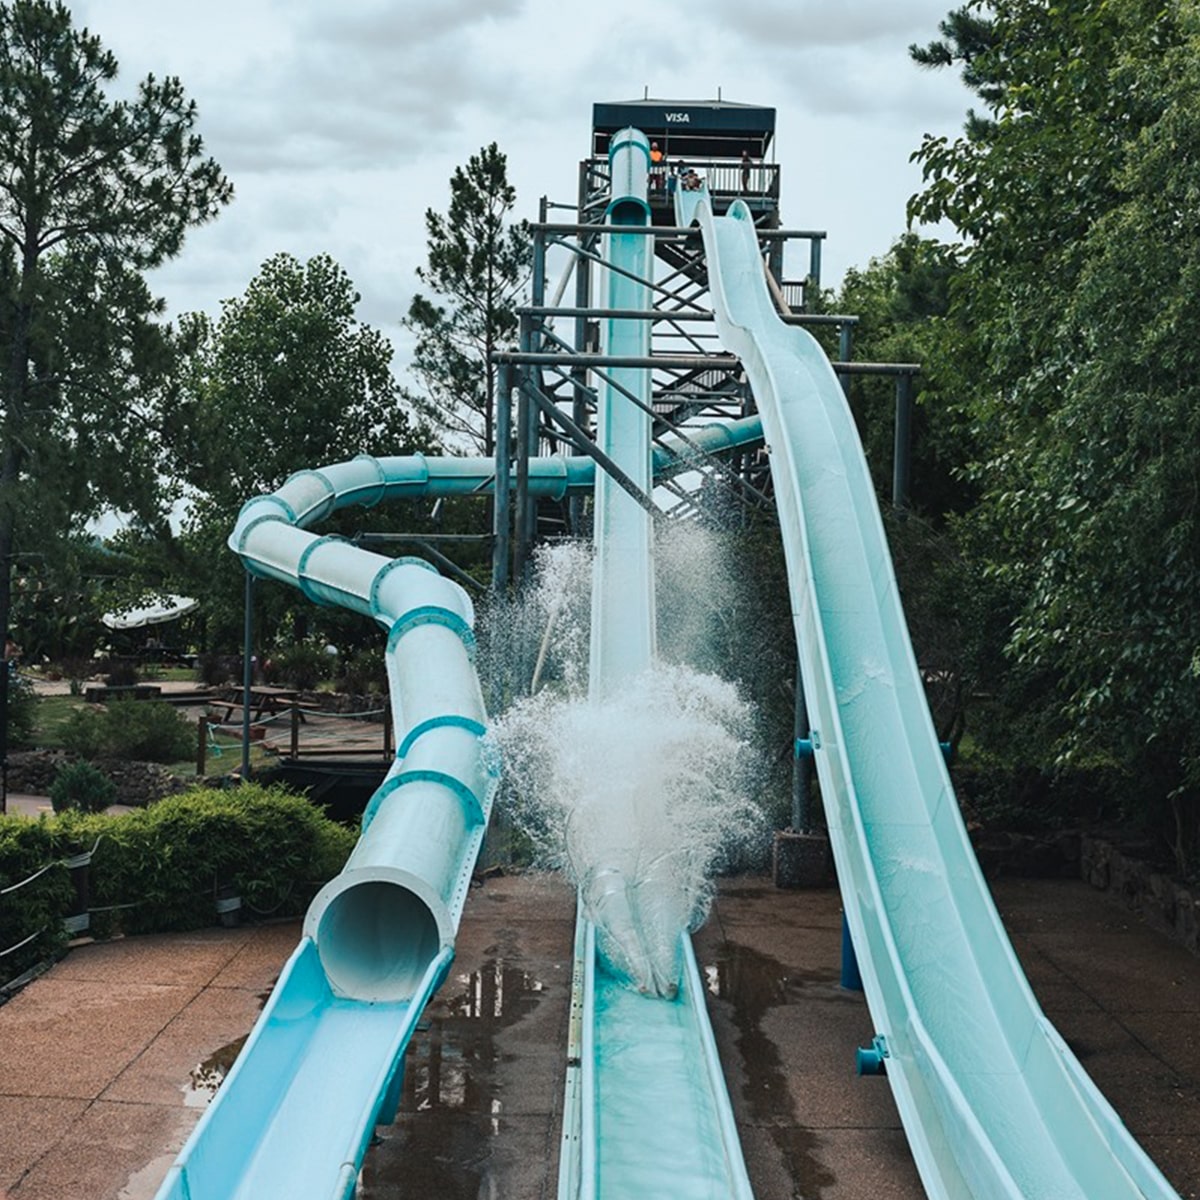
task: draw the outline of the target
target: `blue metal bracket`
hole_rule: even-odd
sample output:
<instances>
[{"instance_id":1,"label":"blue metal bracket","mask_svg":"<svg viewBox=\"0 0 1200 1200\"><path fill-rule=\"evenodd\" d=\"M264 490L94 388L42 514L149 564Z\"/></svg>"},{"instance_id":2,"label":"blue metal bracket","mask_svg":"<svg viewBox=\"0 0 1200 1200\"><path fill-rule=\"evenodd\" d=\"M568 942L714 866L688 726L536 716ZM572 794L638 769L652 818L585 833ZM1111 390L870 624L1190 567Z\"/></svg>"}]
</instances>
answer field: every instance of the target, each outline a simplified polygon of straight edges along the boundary
<instances>
[{"instance_id":1,"label":"blue metal bracket","mask_svg":"<svg viewBox=\"0 0 1200 1200\"><path fill-rule=\"evenodd\" d=\"M884 1035L875 1035L870 1047L861 1047L856 1050L856 1073L861 1076L886 1075L886 1059L890 1056Z\"/></svg>"},{"instance_id":2,"label":"blue metal bracket","mask_svg":"<svg viewBox=\"0 0 1200 1200\"><path fill-rule=\"evenodd\" d=\"M821 748L821 741L819 732L812 729L808 738L796 738L794 746L794 755L797 759L802 758L813 759L816 750Z\"/></svg>"}]
</instances>

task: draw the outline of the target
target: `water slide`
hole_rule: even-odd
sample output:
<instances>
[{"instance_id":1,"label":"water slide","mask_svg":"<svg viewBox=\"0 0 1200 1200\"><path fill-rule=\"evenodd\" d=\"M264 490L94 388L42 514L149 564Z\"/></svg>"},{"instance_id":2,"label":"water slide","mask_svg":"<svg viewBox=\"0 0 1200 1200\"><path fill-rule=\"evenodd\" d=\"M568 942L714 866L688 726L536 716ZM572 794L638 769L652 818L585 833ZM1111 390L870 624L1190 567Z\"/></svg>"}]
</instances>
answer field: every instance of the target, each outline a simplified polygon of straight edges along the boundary
<instances>
[{"instance_id":1,"label":"water slide","mask_svg":"<svg viewBox=\"0 0 1200 1200\"><path fill-rule=\"evenodd\" d=\"M236 1062L157 1192L158 1200L246 1200L268 1196L338 1200L354 1195L358 1172L376 1123L393 1119L400 1093L403 1054L423 1008L449 970L459 918L489 813L496 773L482 740L486 718L473 661L473 608L465 591L416 558L390 559L306 530L338 509L425 496L484 495L495 487L495 467L491 458L363 457L294 475L277 492L250 500L239 516L229 544L255 574L295 586L314 603L341 605L374 618L386 631L389 690L396 728L397 758L364 814L363 833L343 872L320 892L307 914L302 937ZM761 426L753 418L731 427L712 426L683 441L654 448L653 467L664 474L686 469L698 454L750 444L761 438ZM530 463L530 493L553 498L594 488L595 464L590 458L555 456Z\"/></svg>"},{"instance_id":2,"label":"water slide","mask_svg":"<svg viewBox=\"0 0 1200 1200\"><path fill-rule=\"evenodd\" d=\"M887 1074L923 1184L930 1197L1044 1200L1159 1200L1177 1195L1126 1129L1042 1012L1017 962L969 844L932 722L907 631L872 483L848 406L830 364L814 338L780 321L769 294L751 212L740 200L716 218L705 194L679 193L678 225L700 222L720 339L745 365L762 418L782 531L815 761L846 913L877 1035L874 1051Z\"/></svg>"},{"instance_id":3,"label":"water slide","mask_svg":"<svg viewBox=\"0 0 1200 1200\"><path fill-rule=\"evenodd\" d=\"M643 848L618 835L604 839L606 857L574 864L579 880L572 1014L559 1175L559 1200L587 1200L668 1196L684 1200L749 1200L752 1194L707 1013L704 993L683 912L674 919L659 908L675 889L662 886ZM597 704L637 686L656 656L653 533L650 514L603 473L596 480L589 700ZM605 240L604 306L613 312L646 310L654 250L646 201L650 142L632 128L614 135L609 150L612 190L606 218L614 230ZM597 396L597 439L603 451L644 491L650 491L652 475L649 420L650 372L641 366L609 370ZM607 319L601 333L606 354L639 358L649 353L650 323L634 319ZM614 785L604 798L604 819L612 830L636 830L638 797Z\"/></svg>"}]
</instances>

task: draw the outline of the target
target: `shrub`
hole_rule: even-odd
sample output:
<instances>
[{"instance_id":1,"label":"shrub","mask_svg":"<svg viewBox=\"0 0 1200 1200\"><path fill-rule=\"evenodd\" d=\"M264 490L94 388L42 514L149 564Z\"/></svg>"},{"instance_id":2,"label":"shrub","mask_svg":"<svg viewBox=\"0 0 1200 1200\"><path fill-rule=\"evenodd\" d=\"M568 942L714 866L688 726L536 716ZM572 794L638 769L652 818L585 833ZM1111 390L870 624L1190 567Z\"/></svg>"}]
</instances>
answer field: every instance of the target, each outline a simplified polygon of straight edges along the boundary
<instances>
[{"instance_id":1,"label":"shrub","mask_svg":"<svg viewBox=\"0 0 1200 1200\"><path fill-rule=\"evenodd\" d=\"M271 677L291 688L309 690L315 687L319 681L328 677L333 665L322 647L311 643L297 643L286 647L271 655L270 666Z\"/></svg>"},{"instance_id":2,"label":"shrub","mask_svg":"<svg viewBox=\"0 0 1200 1200\"><path fill-rule=\"evenodd\" d=\"M126 687L135 685L139 680L137 669L133 661L125 658L115 657L100 661L99 669L103 676L106 684L111 687Z\"/></svg>"},{"instance_id":3,"label":"shrub","mask_svg":"<svg viewBox=\"0 0 1200 1200\"><path fill-rule=\"evenodd\" d=\"M37 821L18 816L0 816L0 884L19 883L50 864L50 869L0 901L0 951L29 940L26 946L0 958L0 983L13 978L65 945L61 918L70 911L75 894L68 873L57 861L85 850L94 850L90 871L93 935L187 930L214 924L217 892L230 888L251 915L289 916L302 914L317 889L342 868L356 840L356 833L329 820L304 797L276 787L247 784L228 790L198 788L120 817L69 810Z\"/></svg>"},{"instance_id":4,"label":"shrub","mask_svg":"<svg viewBox=\"0 0 1200 1200\"><path fill-rule=\"evenodd\" d=\"M60 767L50 788L50 797L54 811L58 813L70 809L88 813L101 812L116 801L117 789L113 781L99 771L89 763L80 761L65 764Z\"/></svg>"},{"instance_id":5,"label":"shrub","mask_svg":"<svg viewBox=\"0 0 1200 1200\"><path fill-rule=\"evenodd\" d=\"M241 679L242 673L241 656L206 653L197 659L197 668L201 682L210 686L214 686Z\"/></svg>"},{"instance_id":6,"label":"shrub","mask_svg":"<svg viewBox=\"0 0 1200 1200\"><path fill-rule=\"evenodd\" d=\"M359 650L341 663L336 683L337 690L350 693L366 694L371 693L383 693L387 691L387 679L384 653L382 649Z\"/></svg>"},{"instance_id":7,"label":"shrub","mask_svg":"<svg viewBox=\"0 0 1200 1200\"><path fill-rule=\"evenodd\" d=\"M27 745L31 743L36 720L36 711L39 701L30 680L7 668L7 663L0 663L0 674L7 676L8 696L8 733L10 741L13 745Z\"/></svg>"},{"instance_id":8,"label":"shrub","mask_svg":"<svg viewBox=\"0 0 1200 1200\"><path fill-rule=\"evenodd\" d=\"M137 903L117 911L120 927L128 933L197 928L214 922L214 899L219 889L232 888L252 914L283 916L302 913L318 887L340 870L355 842L354 832L329 820L305 798L280 788L248 784L230 789L194 789L118 818L63 816L74 821L74 837L90 845L101 829L104 835L93 861L92 892L96 907Z\"/></svg>"},{"instance_id":9,"label":"shrub","mask_svg":"<svg viewBox=\"0 0 1200 1200\"><path fill-rule=\"evenodd\" d=\"M0 884L9 887L31 880L0 898L0 951L7 951L0 959L0 982L8 982L66 945L61 916L69 911L74 893L67 871L58 865L32 879L35 874L60 857L53 834L53 821L32 821L22 816L0 816Z\"/></svg>"},{"instance_id":10,"label":"shrub","mask_svg":"<svg viewBox=\"0 0 1200 1200\"><path fill-rule=\"evenodd\" d=\"M67 750L83 758L110 757L160 762L172 762L189 757L194 748L194 732L172 705L164 701L137 701L129 699L114 701L102 709L77 709L63 726L62 741Z\"/></svg>"}]
</instances>

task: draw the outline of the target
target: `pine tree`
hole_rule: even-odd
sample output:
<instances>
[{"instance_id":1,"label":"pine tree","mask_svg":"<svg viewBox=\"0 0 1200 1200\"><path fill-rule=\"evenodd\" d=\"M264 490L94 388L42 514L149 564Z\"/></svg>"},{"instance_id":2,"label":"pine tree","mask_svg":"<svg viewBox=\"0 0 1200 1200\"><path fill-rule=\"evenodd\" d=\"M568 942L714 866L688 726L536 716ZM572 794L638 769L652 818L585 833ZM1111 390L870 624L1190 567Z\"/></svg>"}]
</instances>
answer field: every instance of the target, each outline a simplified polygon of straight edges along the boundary
<instances>
[{"instance_id":1,"label":"pine tree","mask_svg":"<svg viewBox=\"0 0 1200 1200\"><path fill-rule=\"evenodd\" d=\"M428 249L426 266L417 270L418 278L432 290L433 297L417 294L402 325L417 335L412 369L424 387L424 395L410 397L416 406L450 434L465 437L486 456L495 452L493 351L512 341L518 327L514 306L527 277L530 253L527 223L509 225L506 221L516 202L516 192L507 179L507 158L493 142L453 172L449 210L444 214L426 211Z\"/></svg>"},{"instance_id":2,"label":"pine tree","mask_svg":"<svg viewBox=\"0 0 1200 1200\"><path fill-rule=\"evenodd\" d=\"M157 479L152 421L155 396L172 356L168 333L157 320L161 311L140 274L177 254L189 227L213 218L233 191L194 131L197 113L176 78L145 78L129 102L111 97L119 66L96 35L74 28L68 8L50 0L16 0L0 4L0 386L0 633L9 627L12 565L20 536L38 538L38 550L106 506L149 510Z\"/></svg>"}]
</instances>

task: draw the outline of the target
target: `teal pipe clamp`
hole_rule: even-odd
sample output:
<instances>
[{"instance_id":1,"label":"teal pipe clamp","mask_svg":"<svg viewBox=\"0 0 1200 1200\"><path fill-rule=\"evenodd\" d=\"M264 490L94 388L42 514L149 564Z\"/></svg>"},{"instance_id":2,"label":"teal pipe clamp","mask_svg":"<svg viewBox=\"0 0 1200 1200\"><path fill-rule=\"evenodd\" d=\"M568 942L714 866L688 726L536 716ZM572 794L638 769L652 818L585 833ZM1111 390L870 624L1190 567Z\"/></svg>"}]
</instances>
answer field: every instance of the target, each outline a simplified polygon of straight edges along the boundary
<instances>
[{"instance_id":1,"label":"teal pipe clamp","mask_svg":"<svg viewBox=\"0 0 1200 1200\"><path fill-rule=\"evenodd\" d=\"M243 509L243 513L251 506L265 503L279 507L279 512L265 512L251 518L243 524L241 515L228 540L228 545L235 553L242 555L244 546L251 531L266 522L283 523L293 527L296 525L295 515L287 504L273 496L263 496L251 501ZM244 560L242 565L253 573L258 574L253 563Z\"/></svg>"},{"instance_id":2,"label":"teal pipe clamp","mask_svg":"<svg viewBox=\"0 0 1200 1200\"><path fill-rule=\"evenodd\" d=\"M486 729L480 722L462 715L454 714L430 718L412 727L397 748L395 756L398 761L406 757L414 743L425 733L432 729L447 726L463 728L481 737L487 733Z\"/></svg>"},{"instance_id":3,"label":"teal pipe clamp","mask_svg":"<svg viewBox=\"0 0 1200 1200\"><path fill-rule=\"evenodd\" d=\"M338 490L323 471L318 469L305 469L291 473L285 481L280 491L287 489L291 484L313 479L317 484L322 498L308 504L299 522L305 524L322 519L337 507L339 499Z\"/></svg>"},{"instance_id":4,"label":"teal pipe clamp","mask_svg":"<svg viewBox=\"0 0 1200 1200\"><path fill-rule=\"evenodd\" d=\"M296 567L297 585L305 597L311 602L319 606L334 607L334 603L317 592L312 582L306 575L307 564L312 555L318 548L331 543L350 544L347 539L336 535L326 535L315 539L301 553Z\"/></svg>"},{"instance_id":5,"label":"teal pipe clamp","mask_svg":"<svg viewBox=\"0 0 1200 1200\"><path fill-rule=\"evenodd\" d=\"M886 1063L889 1053L886 1041L883 1035L875 1035L870 1047L859 1047L856 1051L856 1074L860 1076L875 1076L887 1074Z\"/></svg>"},{"instance_id":6,"label":"teal pipe clamp","mask_svg":"<svg viewBox=\"0 0 1200 1200\"><path fill-rule=\"evenodd\" d=\"M388 639L388 651L392 650L403 635L413 628L423 624L439 624L448 628L457 634L467 651L469 660L474 661L476 649L476 638L470 626L460 615L445 607L434 605L426 605L410 610L394 622L391 627Z\"/></svg>"},{"instance_id":7,"label":"teal pipe clamp","mask_svg":"<svg viewBox=\"0 0 1200 1200\"><path fill-rule=\"evenodd\" d=\"M442 786L455 794L462 803L469 827L481 826L487 821L484 807L475 793L467 784L451 774L431 769L420 769L402 772L394 777L392 792L407 784L418 782L431 782Z\"/></svg>"}]
</instances>

